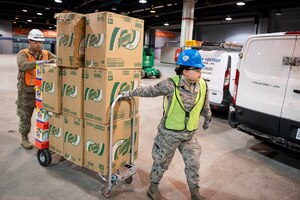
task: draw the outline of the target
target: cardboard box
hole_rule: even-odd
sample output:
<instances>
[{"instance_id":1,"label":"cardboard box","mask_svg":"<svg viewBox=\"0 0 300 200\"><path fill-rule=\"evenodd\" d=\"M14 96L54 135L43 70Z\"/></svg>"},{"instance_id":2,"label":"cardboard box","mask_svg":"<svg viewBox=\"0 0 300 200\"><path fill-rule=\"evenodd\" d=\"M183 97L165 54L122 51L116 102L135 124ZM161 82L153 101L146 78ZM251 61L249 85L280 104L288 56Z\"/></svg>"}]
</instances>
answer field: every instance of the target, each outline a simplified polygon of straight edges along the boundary
<instances>
[{"instance_id":1,"label":"cardboard box","mask_svg":"<svg viewBox=\"0 0 300 200\"><path fill-rule=\"evenodd\" d=\"M85 40L85 15L76 13L69 12L71 13L58 13L54 15L57 20L57 36L56 41L57 41L56 45L57 49L56 51L57 55L57 62L59 66L70 67L75 68L84 66L84 62L85 54L84 56L85 46L84 48Z\"/></svg>"},{"instance_id":2,"label":"cardboard box","mask_svg":"<svg viewBox=\"0 0 300 200\"><path fill-rule=\"evenodd\" d=\"M108 175L109 171L109 163L110 149L109 145L110 129L110 125L104 125L87 120L85 120L85 167L86 167L103 175ZM114 172L124 166L125 164L130 163L131 148L133 145L131 144L132 126L132 119L126 119L124 120L116 121L113 126L114 126L113 133L113 143L112 147L113 151L112 156L112 168ZM135 159L137 158L138 150L139 124L139 116L136 116L135 127L134 145Z\"/></svg>"},{"instance_id":3,"label":"cardboard box","mask_svg":"<svg viewBox=\"0 0 300 200\"><path fill-rule=\"evenodd\" d=\"M109 12L98 12L100 13L86 14L86 37L85 66L95 68L142 68L142 63L143 39L144 37L144 21L140 19L130 17Z\"/></svg>"},{"instance_id":4,"label":"cardboard box","mask_svg":"<svg viewBox=\"0 0 300 200\"><path fill-rule=\"evenodd\" d=\"M62 71L62 112L79 118L83 118L83 68L73 69L67 68L63 68Z\"/></svg>"},{"instance_id":5,"label":"cardboard box","mask_svg":"<svg viewBox=\"0 0 300 200\"><path fill-rule=\"evenodd\" d=\"M114 100L118 95L120 91L125 91L134 89L139 86L140 82L141 70L126 69L128 70L108 70L100 69L84 68L84 118L88 120L92 120L104 124L108 124L110 120L110 109L111 105ZM126 119L131 117L133 112L133 105L130 99L122 99L117 102L115 106L114 115L114 120ZM135 97L136 101L136 110L138 113L138 97Z\"/></svg>"},{"instance_id":6,"label":"cardboard box","mask_svg":"<svg viewBox=\"0 0 300 200\"><path fill-rule=\"evenodd\" d=\"M63 146L64 142L63 131L63 124L64 126L63 115L61 114L53 113L49 112L49 148L53 151L62 156L64 156Z\"/></svg>"},{"instance_id":7,"label":"cardboard box","mask_svg":"<svg viewBox=\"0 0 300 200\"><path fill-rule=\"evenodd\" d=\"M42 105L44 109L57 113L61 113L61 82L62 82L61 78L61 74L60 67L59 67L55 64L45 64L43 65L42 74L43 78L42 81L43 81L41 90L43 98L42 99Z\"/></svg>"},{"instance_id":8,"label":"cardboard box","mask_svg":"<svg viewBox=\"0 0 300 200\"><path fill-rule=\"evenodd\" d=\"M83 126L84 128L84 123L83 119L77 118L64 114L63 115L64 122L63 129L64 143L63 147L64 151L64 157L74 163L80 166L83 166L84 137L84 131Z\"/></svg>"}]
</instances>

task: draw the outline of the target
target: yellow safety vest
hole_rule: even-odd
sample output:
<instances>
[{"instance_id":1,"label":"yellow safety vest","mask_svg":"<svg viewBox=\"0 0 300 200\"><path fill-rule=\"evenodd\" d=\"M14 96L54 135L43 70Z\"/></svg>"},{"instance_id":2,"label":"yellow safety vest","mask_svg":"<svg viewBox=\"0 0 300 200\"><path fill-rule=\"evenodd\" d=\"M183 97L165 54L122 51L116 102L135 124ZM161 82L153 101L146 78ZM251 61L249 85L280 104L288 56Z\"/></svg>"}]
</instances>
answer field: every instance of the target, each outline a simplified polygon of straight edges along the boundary
<instances>
[{"instance_id":1,"label":"yellow safety vest","mask_svg":"<svg viewBox=\"0 0 300 200\"><path fill-rule=\"evenodd\" d=\"M24 83L28 86L35 86L36 84L36 69L31 70L25 71L24 79ZM27 54L27 58L29 62L31 62L36 61L35 57L32 55L28 49L23 49L22 52L25 52ZM42 50L42 55L41 60L48 60L48 51L46 50Z\"/></svg>"},{"instance_id":2,"label":"yellow safety vest","mask_svg":"<svg viewBox=\"0 0 300 200\"><path fill-rule=\"evenodd\" d=\"M172 99L171 104L169 107L169 111L168 111L166 120L165 121L165 126L167 129L179 131L184 130L192 131L197 130L198 126L199 117L204 105L206 94L207 86L205 81L201 78L199 81L200 86L200 90L197 95L194 106L193 107L190 112L186 112L180 96L178 86L179 80L179 76L176 76L171 78L175 85L175 88ZM165 96L164 105L164 111L166 112L168 109L167 100ZM187 123L185 123L186 116L187 117L189 117Z\"/></svg>"}]
</instances>

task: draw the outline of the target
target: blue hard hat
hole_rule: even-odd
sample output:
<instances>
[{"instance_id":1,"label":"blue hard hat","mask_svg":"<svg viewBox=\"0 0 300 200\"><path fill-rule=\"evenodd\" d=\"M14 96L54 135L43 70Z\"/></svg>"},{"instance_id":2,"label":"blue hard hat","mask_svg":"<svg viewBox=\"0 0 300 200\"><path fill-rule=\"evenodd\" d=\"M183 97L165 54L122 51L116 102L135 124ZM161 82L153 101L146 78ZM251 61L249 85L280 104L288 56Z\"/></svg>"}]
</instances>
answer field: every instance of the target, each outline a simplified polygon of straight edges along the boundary
<instances>
[{"instance_id":1,"label":"blue hard hat","mask_svg":"<svg viewBox=\"0 0 300 200\"><path fill-rule=\"evenodd\" d=\"M179 54L178 59L176 63L178 65L184 66L188 66L198 68L203 68L206 66L202 63L202 59L200 54L197 50L193 49L186 49Z\"/></svg>"}]
</instances>

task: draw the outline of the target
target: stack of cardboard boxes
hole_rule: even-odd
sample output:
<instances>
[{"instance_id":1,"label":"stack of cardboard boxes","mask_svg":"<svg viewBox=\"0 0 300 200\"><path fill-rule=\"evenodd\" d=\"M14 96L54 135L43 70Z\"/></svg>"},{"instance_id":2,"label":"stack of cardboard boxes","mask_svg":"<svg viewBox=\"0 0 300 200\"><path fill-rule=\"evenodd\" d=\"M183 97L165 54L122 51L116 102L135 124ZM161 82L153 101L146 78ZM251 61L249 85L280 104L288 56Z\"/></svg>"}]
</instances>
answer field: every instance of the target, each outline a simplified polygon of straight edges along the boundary
<instances>
[{"instance_id":1,"label":"stack of cardboard boxes","mask_svg":"<svg viewBox=\"0 0 300 200\"><path fill-rule=\"evenodd\" d=\"M108 12L102 12L84 15L75 13L60 13L56 15L57 21L57 56L58 66L48 65L43 65L42 83L47 89L47 100L45 100L44 93L42 103L43 109L50 111L48 133L49 131L49 145L50 149L78 165L86 167L104 175L108 174L109 162L109 130L110 106L120 91L131 90L139 86L141 71L143 39L143 20L128 17ZM117 102L114 113L113 142L113 172L130 161L131 145L131 138L133 106L130 100L123 100ZM135 140L135 155L137 157L139 125L139 116L136 115ZM53 88L61 93L55 97ZM135 98L137 103L138 109L138 98ZM56 72L56 77L52 76Z\"/></svg>"}]
</instances>

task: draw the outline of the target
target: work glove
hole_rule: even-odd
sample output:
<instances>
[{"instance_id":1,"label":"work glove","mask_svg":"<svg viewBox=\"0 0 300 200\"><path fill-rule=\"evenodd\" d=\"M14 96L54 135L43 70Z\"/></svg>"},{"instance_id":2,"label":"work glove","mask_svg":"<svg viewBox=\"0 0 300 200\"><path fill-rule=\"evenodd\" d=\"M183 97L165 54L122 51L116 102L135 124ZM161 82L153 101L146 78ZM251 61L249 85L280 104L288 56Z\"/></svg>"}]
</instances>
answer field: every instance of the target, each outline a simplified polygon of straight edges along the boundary
<instances>
[{"instance_id":1,"label":"work glove","mask_svg":"<svg viewBox=\"0 0 300 200\"><path fill-rule=\"evenodd\" d=\"M122 96L123 98L127 98L131 97L130 92L131 91L122 91L118 93L123 95Z\"/></svg>"},{"instance_id":2,"label":"work glove","mask_svg":"<svg viewBox=\"0 0 300 200\"><path fill-rule=\"evenodd\" d=\"M204 121L202 128L203 126L203 130L206 130L209 126L211 122L211 118L208 122Z\"/></svg>"},{"instance_id":3,"label":"work glove","mask_svg":"<svg viewBox=\"0 0 300 200\"><path fill-rule=\"evenodd\" d=\"M47 62L50 63L56 63L56 59L51 59Z\"/></svg>"},{"instance_id":4,"label":"work glove","mask_svg":"<svg viewBox=\"0 0 300 200\"><path fill-rule=\"evenodd\" d=\"M49 60L40 60L36 61L37 66L38 65L41 65L47 63L56 63L56 59L51 59Z\"/></svg>"},{"instance_id":5,"label":"work glove","mask_svg":"<svg viewBox=\"0 0 300 200\"><path fill-rule=\"evenodd\" d=\"M49 62L49 60L38 60L37 62L36 60L36 65L41 65Z\"/></svg>"}]
</instances>

